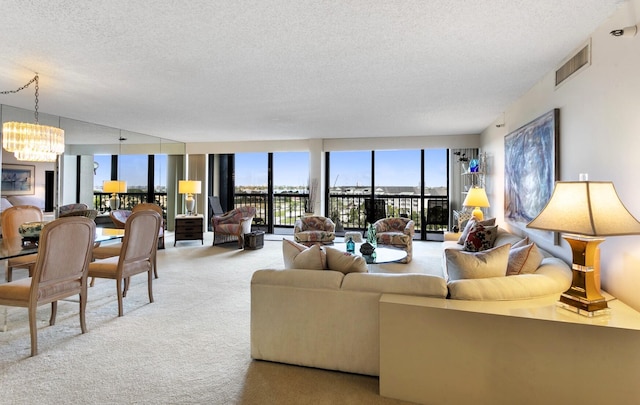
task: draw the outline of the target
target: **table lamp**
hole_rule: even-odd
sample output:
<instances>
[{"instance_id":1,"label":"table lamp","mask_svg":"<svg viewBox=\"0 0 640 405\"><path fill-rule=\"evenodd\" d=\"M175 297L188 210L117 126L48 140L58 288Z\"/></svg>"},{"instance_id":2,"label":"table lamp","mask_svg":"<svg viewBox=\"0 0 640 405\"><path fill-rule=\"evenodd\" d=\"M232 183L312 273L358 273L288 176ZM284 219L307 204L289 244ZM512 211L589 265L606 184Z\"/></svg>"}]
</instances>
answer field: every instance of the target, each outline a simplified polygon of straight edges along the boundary
<instances>
[{"instance_id":1,"label":"table lamp","mask_svg":"<svg viewBox=\"0 0 640 405\"><path fill-rule=\"evenodd\" d=\"M490 206L485 190L482 188L476 187L472 187L468 192L466 197L463 203L463 206L470 207L475 207L472 213L473 217L478 221L483 221L484 215L481 208L490 207Z\"/></svg>"},{"instance_id":2,"label":"table lamp","mask_svg":"<svg viewBox=\"0 0 640 405\"><path fill-rule=\"evenodd\" d=\"M554 190L550 199L539 215L530 222L526 227L563 233L562 237L568 242L572 250L572 283L569 289L562 294L557 305L586 316L594 316L608 313L608 305L600 290L600 250L598 245L604 241L604 236L614 236L640 234L640 222L632 216L620 200L612 182L576 181L578 182L556 182Z\"/></svg>"},{"instance_id":3,"label":"table lamp","mask_svg":"<svg viewBox=\"0 0 640 405\"><path fill-rule=\"evenodd\" d=\"M120 206L120 200L117 193L123 193L127 191L127 185L126 181L111 180L103 181L103 191L108 193L112 193L111 197L109 201L109 207L113 210L117 210Z\"/></svg>"},{"instance_id":4,"label":"table lamp","mask_svg":"<svg viewBox=\"0 0 640 405\"><path fill-rule=\"evenodd\" d=\"M186 194L185 201L185 206L188 215L196 215L195 206L196 202L192 194L200 194L201 186L201 181L180 180L179 183L178 192L181 194Z\"/></svg>"}]
</instances>

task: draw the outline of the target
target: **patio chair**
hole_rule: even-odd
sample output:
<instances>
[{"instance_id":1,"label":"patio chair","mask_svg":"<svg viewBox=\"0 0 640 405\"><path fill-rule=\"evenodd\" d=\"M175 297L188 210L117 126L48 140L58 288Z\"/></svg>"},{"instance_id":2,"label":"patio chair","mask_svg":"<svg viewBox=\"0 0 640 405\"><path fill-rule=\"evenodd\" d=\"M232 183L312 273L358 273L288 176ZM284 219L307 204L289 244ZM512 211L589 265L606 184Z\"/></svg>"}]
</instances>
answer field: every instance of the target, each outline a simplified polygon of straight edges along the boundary
<instances>
[{"instance_id":1,"label":"patio chair","mask_svg":"<svg viewBox=\"0 0 640 405\"><path fill-rule=\"evenodd\" d=\"M95 223L90 219L83 217L69 217L55 220L45 225L40 235L38 254L32 277L25 278L0 285L0 305L23 307L28 308L29 325L31 341L31 356L37 355L37 326L36 319L37 307L43 305L51 303L50 327L55 324L58 300L79 295L79 310L80 324L82 333L86 333L85 312L87 297L87 272L89 263L91 259L91 251L95 235Z\"/></svg>"}]
</instances>

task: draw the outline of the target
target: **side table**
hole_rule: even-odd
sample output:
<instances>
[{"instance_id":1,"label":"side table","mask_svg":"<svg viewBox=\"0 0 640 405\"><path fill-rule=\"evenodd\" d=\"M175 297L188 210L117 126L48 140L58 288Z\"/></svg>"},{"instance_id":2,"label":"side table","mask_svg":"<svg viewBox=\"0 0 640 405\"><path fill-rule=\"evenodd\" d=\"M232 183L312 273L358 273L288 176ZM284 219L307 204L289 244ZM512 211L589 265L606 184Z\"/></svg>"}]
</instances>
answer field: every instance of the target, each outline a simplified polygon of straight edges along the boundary
<instances>
[{"instance_id":1,"label":"side table","mask_svg":"<svg viewBox=\"0 0 640 405\"><path fill-rule=\"evenodd\" d=\"M175 232L174 247L177 241L192 240L201 240L203 245L204 236L203 238L204 230L204 218L202 214L195 215L177 215L175 218Z\"/></svg>"}]
</instances>

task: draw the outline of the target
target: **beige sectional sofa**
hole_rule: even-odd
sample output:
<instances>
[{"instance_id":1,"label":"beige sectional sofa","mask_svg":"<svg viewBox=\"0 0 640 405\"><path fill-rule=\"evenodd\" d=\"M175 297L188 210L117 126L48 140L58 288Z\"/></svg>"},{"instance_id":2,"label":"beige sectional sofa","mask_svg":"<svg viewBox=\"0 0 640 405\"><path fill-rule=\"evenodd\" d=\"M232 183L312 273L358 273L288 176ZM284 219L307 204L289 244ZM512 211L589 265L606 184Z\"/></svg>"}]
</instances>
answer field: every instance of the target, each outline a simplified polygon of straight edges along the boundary
<instances>
[{"instance_id":1,"label":"beige sectional sofa","mask_svg":"<svg viewBox=\"0 0 640 405\"><path fill-rule=\"evenodd\" d=\"M385 293L438 298L443 300L452 298L470 300L521 300L561 293L570 286L571 272L566 263L543 252L544 258L536 271L531 274L460 280L450 280L447 275L447 261L443 259L444 275L409 273L393 274L356 272L344 274L340 271L291 268L284 270L265 269L256 271L251 279L251 356L256 359L370 375L379 376L380 341L379 302ZM502 230L495 244L515 242L521 238ZM462 249L456 242L443 242L443 248ZM285 267L295 261L285 253Z\"/></svg>"}]
</instances>

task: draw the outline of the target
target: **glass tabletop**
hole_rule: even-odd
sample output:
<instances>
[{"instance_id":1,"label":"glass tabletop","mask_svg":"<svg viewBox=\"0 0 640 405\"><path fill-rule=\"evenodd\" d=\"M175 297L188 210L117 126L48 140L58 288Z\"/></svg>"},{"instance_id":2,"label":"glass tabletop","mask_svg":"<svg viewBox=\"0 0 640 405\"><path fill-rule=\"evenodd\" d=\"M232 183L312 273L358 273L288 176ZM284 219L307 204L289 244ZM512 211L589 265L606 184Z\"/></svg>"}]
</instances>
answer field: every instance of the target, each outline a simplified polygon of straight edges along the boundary
<instances>
[{"instance_id":1,"label":"glass tabletop","mask_svg":"<svg viewBox=\"0 0 640 405\"><path fill-rule=\"evenodd\" d=\"M362 255L359 250L362 244L363 243L355 243L355 254L359 255L365 258L366 262L369 264L378 264L395 262L403 259L407 256L407 252L401 249L390 246L377 245L373 255ZM342 251L346 252L346 243L335 243L333 247Z\"/></svg>"},{"instance_id":2,"label":"glass tabletop","mask_svg":"<svg viewBox=\"0 0 640 405\"><path fill-rule=\"evenodd\" d=\"M4 238L0 239L0 260L36 253L37 253L38 249L37 243L30 243L22 239L22 237L17 237L15 238ZM101 242L121 238L124 236L124 229L102 228L96 228L95 242Z\"/></svg>"}]
</instances>

